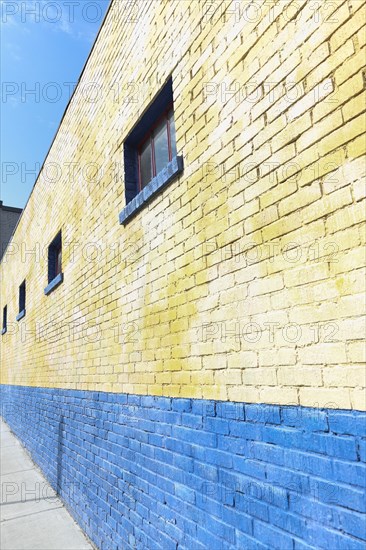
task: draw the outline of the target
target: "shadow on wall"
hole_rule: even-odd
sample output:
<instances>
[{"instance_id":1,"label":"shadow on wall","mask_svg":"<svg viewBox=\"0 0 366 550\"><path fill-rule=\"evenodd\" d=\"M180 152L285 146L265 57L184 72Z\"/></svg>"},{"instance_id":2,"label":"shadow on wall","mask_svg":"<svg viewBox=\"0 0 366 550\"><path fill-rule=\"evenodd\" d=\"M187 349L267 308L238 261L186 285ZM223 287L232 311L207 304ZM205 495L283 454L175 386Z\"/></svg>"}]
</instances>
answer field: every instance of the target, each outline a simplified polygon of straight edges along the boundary
<instances>
[{"instance_id":1,"label":"shadow on wall","mask_svg":"<svg viewBox=\"0 0 366 550\"><path fill-rule=\"evenodd\" d=\"M64 416L61 415L59 424L58 429L57 452L57 471L56 486L57 494L60 495L62 486L62 476L63 468L62 464L63 452L63 440L65 428Z\"/></svg>"}]
</instances>

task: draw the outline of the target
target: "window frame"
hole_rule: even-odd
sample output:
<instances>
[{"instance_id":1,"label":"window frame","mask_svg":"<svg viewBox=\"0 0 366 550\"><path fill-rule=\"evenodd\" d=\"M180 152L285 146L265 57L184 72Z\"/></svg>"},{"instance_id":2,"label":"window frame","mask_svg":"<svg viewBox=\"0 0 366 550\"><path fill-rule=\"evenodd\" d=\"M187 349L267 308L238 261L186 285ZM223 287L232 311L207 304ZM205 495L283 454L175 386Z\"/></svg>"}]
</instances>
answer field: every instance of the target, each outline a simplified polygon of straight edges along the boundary
<instances>
[{"instance_id":1,"label":"window frame","mask_svg":"<svg viewBox=\"0 0 366 550\"><path fill-rule=\"evenodd\" d=\"M16 320L18 321L24 317L26 313L26 278L21 284L19 287L19 312L17 316L16 315Z\"/></svg>"},{"instance_id":2,"label":"window frame","mask_svg":"<svg viewBox=\"0 0 366 550\"><path fill-rule=\"evenodd\" d=\"M49 294L63 281L62 262L62 230L59 230L55 237L51 242L48 247L48 284L44 290L45 295Z\"/></svg>"},{"instance_id":3,"label":"window frame","mask_svg":"<svg viewBox=\"0 0 366 550\"><path fill-rule=\"evenodd\" d=\"M2 335L6 333L7 331L7 313L8 307L6 304L3 308L2 328L1 333Z\"/></svg>"},{"instance_id":4,"label":"window frame","mask_svg":"<svg viewBox=\"0 0 366 550\"><path fill-rule=\"evenodd\" d=\"M172 74L165 81L162 87L149 104L123 141L124 169L124 187L125 203L119 214L119 223L125 226L152 201L165 190L167 186L180 177L184 170L183 155L178 153L177 130L175 115ZM165 154L156 155L154 146L150 147L149 155L155 154L154 164L150 166L152 179L142 186L142 167L141 158L142 146L151 138L151 134L165 118L169 142L163 144L160 152ZM169 132L167 121L169 112L173 117L169 122ZM173 123L175 140L172 139L172 133ZM167 146L169 159L166 159L166 147ZM165 133L161 132L159 136L159 141ZM160 166L155 165L158 159ZM160 172L156 172L159 166ZM144 149L145 154L148 149Z\"/></svg>"},{"instance_id":5,"label":"window frame","mask_svg":"<svg viewBox=\"0 0 366 550\"><path fill-rule=\"evenodd\" d=\"M62 273L62 241L59 246L56 248L55 246L55 276L60 275L58 274Z\"/></svg>"},{"instance_id":6,"label":"window frame","mask_svg":"<svg viewBox=\"0 0 366 550\"><path fill-rule=\"evenodd\" d=\"M166 122L165 128L166 128L168 148L168 164L173 160L172 151L172 144L171 127L169 114L172 112L174 117L174 105L172 101L165 109L163 113L148 130L143 138L137 146L138 164L138 183L137 181L138 192L141 192L146 185L154 178L158 175L156 167L156 157L154 135L156 129L164 119ZM142 187L141 169L141 155L143 147L149 140L151 148L151 172L152 176L149 182L146 183L144 187Z\"/></svg>"}]
</instances>

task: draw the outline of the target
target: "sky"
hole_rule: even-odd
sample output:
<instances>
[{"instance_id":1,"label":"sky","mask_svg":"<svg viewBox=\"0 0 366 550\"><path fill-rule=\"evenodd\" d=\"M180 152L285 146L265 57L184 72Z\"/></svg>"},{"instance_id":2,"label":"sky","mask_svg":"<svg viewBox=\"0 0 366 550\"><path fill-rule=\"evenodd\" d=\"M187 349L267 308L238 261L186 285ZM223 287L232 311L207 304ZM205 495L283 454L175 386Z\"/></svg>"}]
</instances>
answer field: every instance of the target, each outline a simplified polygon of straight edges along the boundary
<instances>
[{"instance_id":1,"label":"sky","mask_svg":"<svg viewBox=\"0 0 366 550\"><path fill-rule=\"evenodd\" d=\"M58 127L65 109L91 49L109 4L109 0L37 0L0 0L1 16L1 177L0 199L8 206L24 207Z\"/></svg>"}]
</instances>

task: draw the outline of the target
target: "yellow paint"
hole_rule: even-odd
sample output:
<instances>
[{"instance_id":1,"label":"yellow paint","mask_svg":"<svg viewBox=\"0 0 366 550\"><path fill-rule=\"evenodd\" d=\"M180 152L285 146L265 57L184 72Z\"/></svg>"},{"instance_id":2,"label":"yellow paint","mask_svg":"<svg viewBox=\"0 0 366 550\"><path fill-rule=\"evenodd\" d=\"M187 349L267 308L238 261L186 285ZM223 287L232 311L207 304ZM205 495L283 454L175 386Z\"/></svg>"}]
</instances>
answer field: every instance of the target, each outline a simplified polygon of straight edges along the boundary
<instances>
[{"instance_id":1,"label":"yellow paint","mask_svg":"<svg viewBox=\"0 0 366 550\"><path fill-rule=\"evenodd\" d=\"M364 409L362 368L365 364L361 346L365 325L362 306L365 289L364 259L364 221L365 139L363 59L359 34L362 9L352 14L344 1L332 20L329 6L314 13L306 2L295 20L286 21L285 3L278 1L270 12L264 3L255 22L229 9L229 2L207 18L199 2L146 0L133 24L112 11L108 16L4 260L1 265L1 307L8 304L8 332L1 337L1 383L267 403L296 403L317 408L334 402L338 408ZM118 225L118 214L125 204L123 174L123 141L172 73L178 152L184 156L185 172L125 227ZM64 283L46 298L42 292L47 283L47 246L62 228ZM27 278L27 316L17 324L18 285ZM87 101L87 85L96 82L101 92L94 102ZM58 180L51 179L47 168L59 164ZM156 29L168 30L160 37Z\"/></svg>"}]
</instances>

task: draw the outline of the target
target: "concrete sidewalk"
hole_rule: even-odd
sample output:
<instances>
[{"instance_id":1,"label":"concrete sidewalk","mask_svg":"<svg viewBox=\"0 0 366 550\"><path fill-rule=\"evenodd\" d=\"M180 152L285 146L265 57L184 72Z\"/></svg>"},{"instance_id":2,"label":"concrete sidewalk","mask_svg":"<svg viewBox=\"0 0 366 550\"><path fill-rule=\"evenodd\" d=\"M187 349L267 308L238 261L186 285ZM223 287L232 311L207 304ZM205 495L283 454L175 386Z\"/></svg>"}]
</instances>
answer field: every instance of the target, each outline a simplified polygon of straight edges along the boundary
<instances>
[{"instance_id":1,"label":"concrete sidewalk","mask_svg":"<svg viewBox=\"0 0 366 550\"><path fill-rule=\"evenodd\" d=\"M1 474L1 502L0 507L1 529L1 550L92 550L92 547L80 529L53 490L24 450L19 442L4 422L0 420Z\"/></svg>"}]
</instances>

